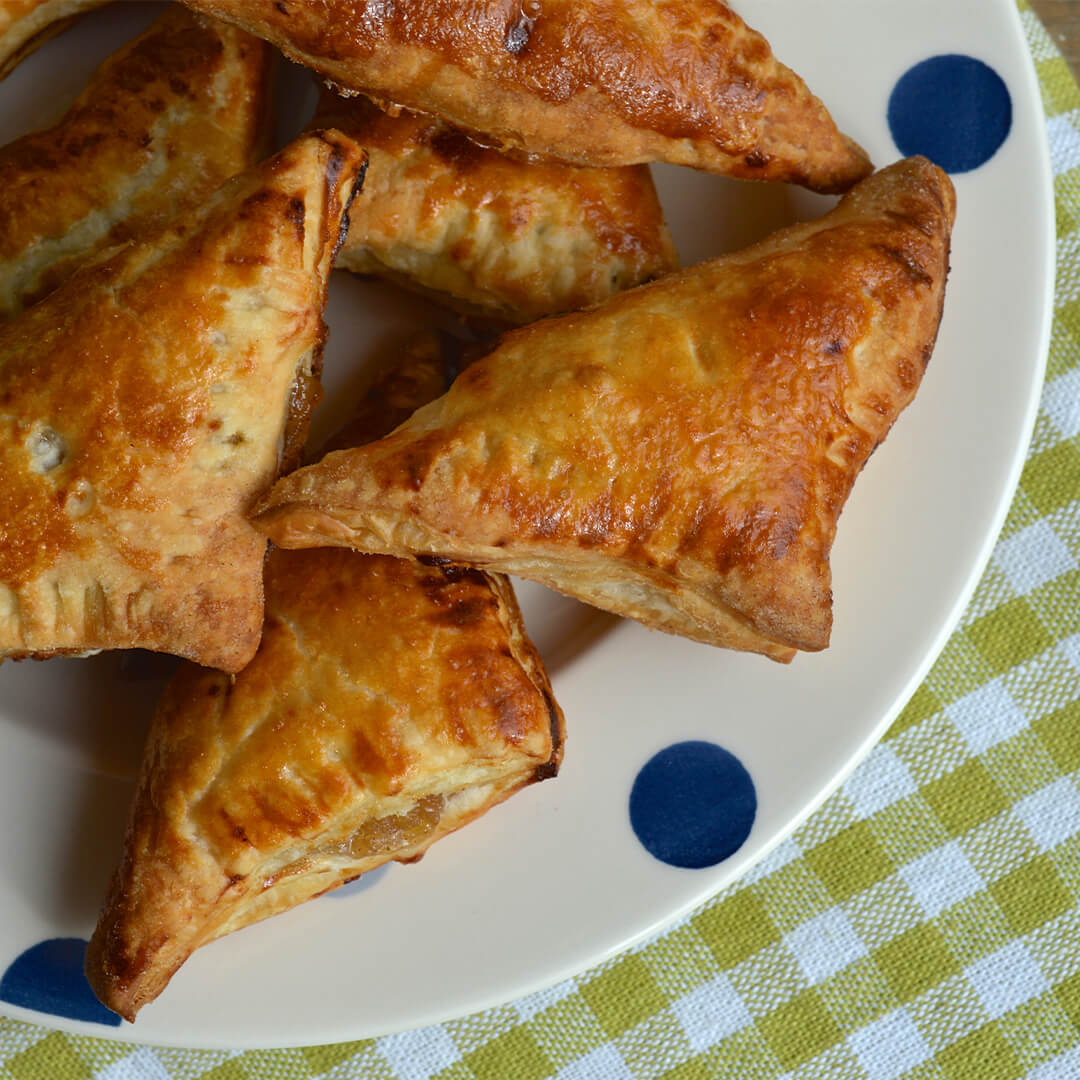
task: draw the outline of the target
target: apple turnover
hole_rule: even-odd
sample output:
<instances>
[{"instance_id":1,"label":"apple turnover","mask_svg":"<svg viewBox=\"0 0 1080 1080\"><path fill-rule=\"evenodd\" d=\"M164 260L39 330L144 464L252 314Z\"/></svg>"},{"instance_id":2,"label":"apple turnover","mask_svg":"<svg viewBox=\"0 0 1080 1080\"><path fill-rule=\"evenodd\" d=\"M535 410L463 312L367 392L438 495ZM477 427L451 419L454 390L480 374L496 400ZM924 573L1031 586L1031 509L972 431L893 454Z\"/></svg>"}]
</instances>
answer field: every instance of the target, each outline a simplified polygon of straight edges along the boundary
<instances>
[{"instance_id":1,"label":"apple turnover","mask_svg":"<svg viewBox=\"0 0 1080 1080\"><path fill-rule=\"evenodd\" d=\"M87 976L102 1002L128 1019L157 996L194 949L232 931L310 900L389 860L412 861L443 837L531 782L555 775L562 752L563 720L541 662L525 633L510 584L503 576L334 549L271 551L266 570L266 619L259 652L236 678L188 665L166 689L151 727L122 857L87 955ZM391 423L398 410L442 392L443 382L434 351L420 351L369 399L362 423L367 428L376 409Z\"/></svg>"},{"instance_id":2,"label":"apple turnover","mask_svg":"<svg viewBox=\"0 0 1080 1080\"><path fill-rule=\"evenodd\" d=\"M257 647L262 620L262 570L266 543L245 519L245 511L302 443L310 408L317 395L327 281L347 206L362 176L363 152L340 132L308 133L261 165L233 179L196 211L78 272L66 284L0 330L0 656L35 657L137 647L178 655L231 672L245 666Z\"/></svg>"},{"instance_id":3,"label":"apple turnover","mask_svg":"<svg viewBox=\"0 0 1080 1080\"><path fill-rule=\"evenodd\" d=\"M317 4L286 0L185 0L191 7L235 23L273 43L290 58L313 69L343 89L440 118L493 147L593 166L615 166L662 160L744 178L795 182L825 192L844 191L872 170L865 152L839 132L827 110L796 74L775 59L767 41L719 0L483 0L462 5L458 0L326 0Z\"/></svg>"},{"instance_id":4,"label":"apple turnover","mask_svg":"<svg viewBox=\"0 0 1080 1080\"><path fill-rule=\"evenodd\" d=\"M346 100L326 91L314 122L315 127L334 127L354 137L370 155L364 193L350 211L350 230L335 265L357 273L384 276L442 300L457 310L515 324L593 305L617 292L673 271L679 263L647 165L605 170L547 162L521 162L477 144L458 131L429 117L406 113L391 117L361 95Z\"/></svg>"},{"instance_id":5,"label":"apple turnover","mask_svg":"<svg viewBox=\"0 0 1080 1080\"><path fill-rule=\"evenodd\" d=\"M26 136L0 149L0 317L11 317L62 283L83 263L105 248L138 237L205 201L223 182L257 162L267 148L267 86L271 52L260 40L177 6L168 8L150 28L106 61L57 125Z\"/></svg>"},{"instance_id":6,"label":"apple turnover","mask_svg":"<svg viewBox=\"0 0 1080 1080\"><path fill-rule=\"evenodd\" d=\"M51 38L71 25L81 14L110 2L110 0L0 0L0 80L10 74L18 64Z\"/></svg>"},{"instance_id":7,"label":"apple turnover","mask_svg":"<svg viewBox=\"0 0 1080 1080\"><path fill-rule=\"evenodd\" d=\"M707 643L760 652L780 660L828 645L832 615L829 555L840 511L862 466L916 392L934 345L942 309L955 200L948 177L924 158L899 162L861 183L822 219L783 230L758 245L623 293L591 311L552 319L506 334L493 351L464 371L449 391L379 442L334 454L279 481L257 507L256 524L283 548L334 545L519 574L621 615Z\"/></svg>"}]
</instances>

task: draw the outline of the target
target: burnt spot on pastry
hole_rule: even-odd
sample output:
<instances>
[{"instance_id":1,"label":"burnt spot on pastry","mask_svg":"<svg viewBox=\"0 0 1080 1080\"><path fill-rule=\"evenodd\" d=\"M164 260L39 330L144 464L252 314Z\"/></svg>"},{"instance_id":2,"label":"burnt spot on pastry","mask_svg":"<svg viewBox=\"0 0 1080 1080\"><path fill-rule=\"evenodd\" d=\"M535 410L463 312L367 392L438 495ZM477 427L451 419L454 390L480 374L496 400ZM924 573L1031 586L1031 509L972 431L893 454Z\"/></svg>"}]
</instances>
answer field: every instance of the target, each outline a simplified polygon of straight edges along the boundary
<instances>
[{"instance_id":1,"label":"burnt spot on pastry","mask_svg":"<svg viewBox=\"0 0 1080 1080\"><path fill-rule=\"evenodd\" d=\"M425 566L438 567L443 567L451 565L452 559L437 555L420 554L416 556L416 561Z\"/></svg>"},{"instance_id":2,"label":"burnt spot on pastry","mask_svg":"<svg viewBox=\"0 0 1080 1080\"><path fill-rule=\"evenodd\" d=\"M533 773L534 780L539 781L554 778L558 773L561 763L563 748L563 727L560 711L551 693L547 688L540 687L548 711L552 749L549 760L538 766Z\"/></svg>"},{"instance_id":3,"label":"burnt spot on pastry","mask_svg":"<svg viewBox=\"0 0 1080 1080\"><path fill-rule=\"evenodd\" d=\"M755 149L744 158L744 162L749 168L758 169L765 168L769 163L770 158L759 149Z\"/></svg>"},{"instance_id":4,"label":"burnt spot on pastry","mask_svg":"<svg viewBox=\"0 0 1080 1080\"><path fill-rule=\"evenodd\" d=\"M439 127L428 142L432 151L445 161L452 164L459 169L466 169L479 165L488 158L488 153L480 146L463 132L454 127Z\"/></svg>"},{"instance_id":5,"label":"burnt spot on pastry","mask_svg":"<svg viewBox=\"0 0 1080 1080\"><path fill-rule=\"evenodd\" d=\"M841 340L834 339L825 345L825 352L830 355L838 355L844 352L845 348L844 344Z\"/></svg>"},{"instance_id":6,"label":"burnt spot on pastry","mask_svg":"<svg viewBox=\"0 0 1080 1080\"><path fill-rule=\"evenodd\" d=\"M933 286L934 278L912 259L910 255L902 250L886 245L874 245L874 249L880 252L899 265L913 282L927 286Z\"/></svg>"},{"instance_id":7,"label":"burnt spot on pastry","mask_svg":"<svg viewBox=\"0 0 1080 1080\"><path fill-rule=\"evenodd\" d=\"M275 0L275 7L277 11L286 16L290 14L288 6L285 0Z\"/></svg>"},{"instance_id":8,"label":"burnt spot on pastry","mask_svg":"<svg viewBox=\"0 0 1080 1080\"><path fill-rule=\"evenodd\" d=\"M296 226L300 236L303 240L305 224L305 202L301 199L295 197L289 200L286 212L286 219Z\"/></svg>"},{"instance_id":9,"label":"burnt spot on pastry","mask_svg":"<svg viewBox=\"0 0 1080 1080\"><path fill-rule=\"evenodd\" d=\"M483 597L474 596L454 599L444 609L432 615L431 620L434 624L463 629L483 623L486 613L498 607L498 602L493 596Z\"/></svg>"}]
</instances>

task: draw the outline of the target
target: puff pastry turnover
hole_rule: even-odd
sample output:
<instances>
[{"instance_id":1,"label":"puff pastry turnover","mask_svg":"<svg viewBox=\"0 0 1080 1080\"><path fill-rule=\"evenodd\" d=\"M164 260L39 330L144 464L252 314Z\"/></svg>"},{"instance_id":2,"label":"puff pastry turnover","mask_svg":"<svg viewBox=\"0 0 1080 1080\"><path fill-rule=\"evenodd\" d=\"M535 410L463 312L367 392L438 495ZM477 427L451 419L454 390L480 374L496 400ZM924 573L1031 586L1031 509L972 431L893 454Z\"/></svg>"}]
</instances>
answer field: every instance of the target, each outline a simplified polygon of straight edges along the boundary
<instances>
[{"instance_id":1,"label":"puff pastry turnover","mask_svg":"<svg viewBox=\"0 0 1080 1080\"><path fill-rule=\"evenodd\" d=\"M154 235L80 271L55 292L0 330L0 656L40 656L134 646L171 653L235 672L255 651L262 620L262 566L266 542L248 524L243 513L299 443L317 385L316 372L325 331L321 316L329 273L344 213L362 171L362 153L351 140L333 132L307 134L262 165L230 181L202 207Z\"/></svg>"},{"instance_id":2,"label":"puff pastry turnover","mask_svg":"<svg viewBox=\"0 0 1080 1080\"><path fill-rule=\"evenodd\" d=\"M943 301L954 196L948 177L925 159L908 159L869 178L819 221L791 227L738 254L705 263L615 297L589 312L549 320L505 335L496 349L464 372L445 396L422 409L389 436L367 447L340 452L282 479L259 504L257 524L281 546L340 545L400 555L415 554L520 574L618 614L705 642L756 651L781 659L827 645L831 627L830 551L840 510L862 465L915 394L935 341Z\"/></svg>"},{"instance_id":3,"label":"puff pastry turnover","mask_svg":"<svg viewBox=\"0 0 1080 1080\"><path fill-rule=\"evenodd\" d=\"M412 861L432 843L533 781L555 774L561 754L563 721L542 666L524 631L511 587L504 577L334 549L301 552L272 551L266 568L266 623L258 654L235 679L188 665L167 688L151 728L122 859L87 954L87 974L102 1002L129 1019L160 992L195 947L319 895L391 859ZM432 358L418 357L386 392L393 405L431 385Z\"/></svg>"},{"instance_id":4,"label":"puff pastry turnover","mask_svg":"<svg viewBox=\"0 0 1080 1080\"><path fill-rule=\"evenodd\" d=\"M596 304L612 294L670 272L679 265L647 165L613 169L586 168L546 162L521 162L480 146L438 120L413 114L388 115L362 95L347 100L326 92L315 120L316 127L335 127L353 136L368 152L370 161L363 194L350 211L350 230L335 265L357 273L381 275L439 297L457 310L518 324Z\"/></svg>"},{"instance_id":5,"label":"puff pastry turnover","mask_svg":"<svg viewBox=\"0 0 1080 1080\"><path fill-rule=\"evenodd\" d=\"M9 317L61 284L82 263L105 248L143 234L207 199L225 181L263 156L270 52L263 43L227 25L192 14L177 6L169 8L148 30L107 60L57 126L24 137L0 149L0 315Z\"/></svg>"},{"instance_id":6,"label":"puff pastry turnover","mask_svg":"<svg viewBox=\"0 0 1080 1080\"><path fill-rule=\"evenodd\" d=\"M65 29L83 13L103 5L111 0L0 0L0 80L9 75L20 62L35 51L49 39Z\"/></svg>"},{"instance_id":7,"label":"puff pastry turnover","mask_svg":"<svg viewBox=\"0 0 1080 1080\"><path fill-rule=\"evenodd\" d=\"M767 42L720 0L446 0L323 0L316 4L287 0L185 0L190 6L245 27L345 89L436 116L494 146L586 165L612 166L662 160L746 178L792 181L823 191L844 191L872 169L864 151L840 134L826 109L796 74L775 59Z\"/></svg>"}]
</instances>

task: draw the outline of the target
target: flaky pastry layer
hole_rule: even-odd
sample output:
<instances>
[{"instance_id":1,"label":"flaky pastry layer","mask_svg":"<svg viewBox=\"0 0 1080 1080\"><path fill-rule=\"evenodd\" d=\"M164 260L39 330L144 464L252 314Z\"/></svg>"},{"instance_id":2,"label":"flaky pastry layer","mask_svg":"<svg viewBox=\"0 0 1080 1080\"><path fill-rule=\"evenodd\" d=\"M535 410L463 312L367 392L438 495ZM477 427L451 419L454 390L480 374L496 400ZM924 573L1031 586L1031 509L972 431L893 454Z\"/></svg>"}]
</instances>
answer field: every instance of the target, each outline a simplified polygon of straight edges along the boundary
<instances>
[{"instance_id":1,"label":"flaky pastry layer","mask_svg":"<svg viewBox=\"0 0 1080 1080\"><path fill-rule=\"evenodd\" d=\"M302 442L325 333L322 317L327 281L346 209L362 174L363 155L351 140L333 132L307 134L265 163L230 182L205 204L159 233L77 273L66 284L0 330L0 656L38 656L137 647L172 653L229 671L239 670L255 652L262 620L262 568L266 542L244 520L251 501L274 479L292 443Z\"/></svg>"},{"instance_id":2,"label":"flaky pastry layer","mask_svg":"<svg viewBox=\"0 0 1080 1080\"><path fill-rule=\"evenodd\" d=\"M267 141L267 84L271 56L265 44L241 31L174 6L167 9L150 28L106 61L62 119L54 127L27 135L0 149L0 317L10 317L59 286L82 264L104 250L159 228L183 211L201 205L230 177L245 170L263 155Z\"/></svg>"},{"instance_id":3,"label":"flaky pastry layer","mask_svg":"<svg viewBox=\"0 0 1080 1080\"><path fill-rule=\"evenodd\" d=\"M332 126L350 134L367 150L370 160L364 194L351 208L349 233L335 265L359 273L380 275L433 295L466 314L478 314L515 324L593 305L616 293L674 270L679 264L647 166L600 170L545 162L522 162L476 144L461 133L432 118L406 113L391 117L361 95L346 100L326 92L315 120L315 126Z\"/></svg>"},{"instance_id":4,"label":"flaky pastry layer","mask_svg":"<svg viewBox=\"0 0 1080 1080\"><path fill-rule=\"evenodd\" d=\"M272 42L292 59L312 68L344 89L436 116L494 146L583 165L614 166L662 160L745 178L792 181L824 192L845 190L872 170L864 151L839 133L827 111L796 74L775 59L766 40L719 0L492 0L463 5L455 0L324 0L315 4L286 0L185 0L190 6L236 24Z\"/></svg>"},{"instance_id":5,"label":"flaky pastry layer","mask_svg":"<svg viewBox=\"0 0 1080 1080\"><path fill-rule=\"evenodd\" d=\"M106 4L111 0L0 0L0 79L5 78L26 58L52 37L65 29L83 13Z\"/></svg>"},{"instance_id":6,"label":"flaky pastry layer","mask_svg":"<svg viewBox=\"0 0 1080 1080\"><path fill-rule=\"evenodd\" d=\"M562 756L563 720L541 662L525 632L510 583L503 577L333 549L271 552L266 569L266 622L255 659L234 679L188 665L168 687L156 713L143 761L122 860L87 954L87 977L103 1002L129 1019L158 994L195 947L319 895L391 859L411 862L439 838L469 822L523 786L555 774ZM427 342L405 354L401 366L367 395L351 435L361 439L393 422L399 408L431 398L443 388L438 351Z\"/></svg>"},{"instance_id":7,"label":"flaky pastry layer","mask_svg":"<svg viewBox=\"0 0 1080 1080\"><path fill-rule=\"evenodd\" d=\"M840 511L865 461L915 394L935 342L943 301L955 194L946 175L918 157L899 163L864 181L823 219L787 229L743 252L701 264L615 297L591 311L552 319L506 334L492 352L465 371L447 393L376 444L336 453L281 480L256 508L255 524L282 547L336 545L397 555L420 555L522 575L644 624L713 644L758 651L780 660L828 645L831 623L830 552Z\"/></svg>"}]
</instances>

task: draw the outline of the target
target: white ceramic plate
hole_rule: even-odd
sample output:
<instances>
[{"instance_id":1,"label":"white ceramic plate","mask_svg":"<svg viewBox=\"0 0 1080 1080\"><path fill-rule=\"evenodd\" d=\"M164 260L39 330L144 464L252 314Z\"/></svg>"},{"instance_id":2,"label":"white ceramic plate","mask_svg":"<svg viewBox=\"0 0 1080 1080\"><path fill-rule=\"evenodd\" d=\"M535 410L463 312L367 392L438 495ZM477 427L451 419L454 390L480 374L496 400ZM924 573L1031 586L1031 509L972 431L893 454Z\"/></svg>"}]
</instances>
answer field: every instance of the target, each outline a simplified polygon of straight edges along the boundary
<instances>
[{"instance_id":1,"label":"white ceramic plate","mask_svg":"<svg viewBox=\"0 0 1080 1080\"><path fill-rule=\"evenodd\" d=\"M564 769L558 780L532 787L470 828L436 845L418 867L392 866L363 891L320 900L198 951L134 1026L109 1028L0 1004L0 1012L74 1031L184 1046L265 1047L338 1041L426 1024L504 1002L581 970L671 922L728 883L776 844L836 786L891 721L941 649L985 562L1014 487L1032 424L1048 338L1053 249L1050 169L1037 87L1012 0L833 0L827 10L790 0L742 0L741 11L828 104L839 123L884 164L899 156L885 119L890 92L905 70L933 54L968 53L992 66L1013 98L1012 132L987 165L955 178L959 207L945 317L937 349L918 398L868 465L843 515L833 555L835 627L831 649L784 666L648 632L524 584L520 590L527 622L549 666L570 730ZM114 656L2 666L0 680L0 969L43 938L88 937L117 854L140 744L159 684ZM638 770L657 750L688 738L718 742L742 760L757 787L758 809L753 831L735 855L708 870L678 870L649 856L629 826L628 794ZM686 263L736 248L795 218L816 216L831 202L792 189L738 184L684 170L658 169L662 197ZM0 86L0 141L57 117L100 59L150 21L154 5L120 4L104 9L47 46ZM439 318L434 309L380 286L337 275L327 316L333 333L327 359L329 395L356 381L364 363L419 321ZM291 78L292 115L302 115L312 93ZM347 406L347 394L318 421L329 429Z\"/></svg>"}]
</instances>

